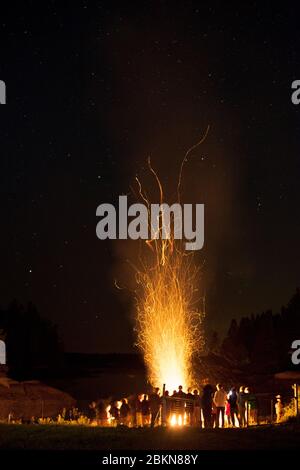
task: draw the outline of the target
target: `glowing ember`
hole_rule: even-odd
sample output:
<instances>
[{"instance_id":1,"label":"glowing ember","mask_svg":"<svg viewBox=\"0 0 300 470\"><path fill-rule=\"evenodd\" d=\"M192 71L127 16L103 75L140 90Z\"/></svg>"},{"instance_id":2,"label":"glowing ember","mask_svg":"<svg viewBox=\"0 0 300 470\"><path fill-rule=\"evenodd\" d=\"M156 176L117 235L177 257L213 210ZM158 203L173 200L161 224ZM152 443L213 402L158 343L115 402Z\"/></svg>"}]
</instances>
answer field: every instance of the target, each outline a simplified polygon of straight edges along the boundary
<instances>
[{"instance_id":1,"label":"glowing ember","mask_svg":"<svg viewBox=\"0 0 300 470\"><path fill-rule=\"evenodd\" d=\"M138 345L143 352L148 371L149 379L152 385L160 387L166 383L166 390L172 391L180 385L186 388L193 383L191 368L192 356L203 346L203 336L200 328L202 315L196 308L198 299L197 296L198 270L194 264L193 253L185 251L182 240L175 240L174 236L169 239L162 239L161 232L160 237L148 242L152 257L150 262L143 259L141 263L142 268L137 271L137 282L139 286L137 300L137 329ZM161 183L149 160L149 167L155 178L160 191L160 204L163 204L163 191ZM146 202L149 208L149 203L138 179L140 195ZM164 223L164 214L162 210L159 222L160 232Z\"/></svg>"},{"instance_id":2,"label":"glowing ember","mask_svg":"<svg viewBox=\"0 0 300 470\"><path fill-rule=\"evenodd\" d=\"M167 389L172 391L182 384L185 388L194 382L191 373L191 362L192 356L197 350L201 336L199 329L200 315L194 308L193 299L196 291L195 282L196 271L193 267L191 257L168 246L163 248L165 261L162 257L162 250L157 254L161 257L155 267L146 269L138 274L138 281L143 285L143 293L138 302L137 320L138 324L138 344L144 353L145 361L149 371L149 378L151 383L161 387L164 382ZM164 245L167 244L165 240L160 242Z\"/></svg>"}]
</instances>

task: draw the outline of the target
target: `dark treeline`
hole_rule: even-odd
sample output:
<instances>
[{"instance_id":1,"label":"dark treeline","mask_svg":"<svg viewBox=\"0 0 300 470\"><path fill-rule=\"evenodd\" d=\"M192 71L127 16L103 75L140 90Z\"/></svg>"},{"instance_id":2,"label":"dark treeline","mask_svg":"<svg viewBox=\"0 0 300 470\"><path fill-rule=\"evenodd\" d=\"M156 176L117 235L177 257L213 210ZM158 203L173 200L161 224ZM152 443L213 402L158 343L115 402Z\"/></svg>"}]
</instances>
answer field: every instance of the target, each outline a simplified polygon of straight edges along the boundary
<instances>
[{"instance_id":1,"label":"dark treeline","mask_svg":"<svg viewBox=\"0 0 300 470\"><path fill-rule=\"evenodd\" d=\"M238 367L245 367L256 372L270 372L293 368L291 360L291 344L296 339L300 339L300 290L298 289L286 306L281 308L280 313L273 314L271 310L248 317L243 317L240 321L232 320L229 329L222 342L215 331L206 342L206 352L221 355ZM66 367L68 370L68 363L71 359L67 359L63 352L63 348L58 336L56 327L48 320L41 317L34 305L30 303L25 307L14 301L5 309L0 309L0 336L4 336L7 350L7 360L10 376L19 380L38 377L55 375L59 375ZM76 361L80 365L83 360L80 355L75 355ZM99 356L95 355L94 362L99 362ZM87 355L90 362L92 355Z\"/></svg>"},{"instance_id":2,"label":"dark treeline","mask_svg":"<svg viewBox=\"0 0 300 470\"><path fill-rule=\"evenodd\" d=\"M5 339L7 355L7 363L9 367L9 375L14 378L21 380L22 379L34 378L37 374L40 375L43 371L54 372L58 370L62 361L62 348L59 341L56 327L48 320L42 318L34 305L30 302L26 307L14 301L5 309L0 309L0 332Z\"/></svg>"},{"instance_id":3,"label":"dark treeline","mask_svg":"<svg viewBox=\"0 0 300 470\"><path fill-rule=\"evenodd\" d=\"M242 318L240 321L232 320L227 335L221 344L219 344L219 352L232 361L236 361L238 365L251 365L255 367L257 371L262 370L269 366L272 370L278 370L284 368L292 368L291 357L291 345L294 339L300 339L300 290L298 289L286 306L281 308L280 313L273 314L271 309L260 314Z\"/></svg>"}]
</instances>

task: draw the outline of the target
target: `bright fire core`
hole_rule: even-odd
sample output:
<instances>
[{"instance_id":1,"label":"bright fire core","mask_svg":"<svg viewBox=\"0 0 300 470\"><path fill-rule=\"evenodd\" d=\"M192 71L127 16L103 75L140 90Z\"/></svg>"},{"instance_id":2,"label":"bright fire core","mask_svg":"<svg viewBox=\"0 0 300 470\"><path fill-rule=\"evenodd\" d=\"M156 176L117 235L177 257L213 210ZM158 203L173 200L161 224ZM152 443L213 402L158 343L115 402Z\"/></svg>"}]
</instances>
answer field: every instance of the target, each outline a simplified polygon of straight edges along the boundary
<instances>
[{"instance_id":1,"label":"bright fire core","mask_svg":"<svg viewBox=\"0 0 300 470\"><path fill-rule=\"evenodd\" d=\"M161 388L166 383L166 389L171 393L181 385L186 388L194 385L192 373L192 356L201 348L203 341L201 326L202 313L196 309L199 298L197 294L198 270L195 265L193 254L185 252L182 242L171 237L166 240L159 238L147 243L151 251L151 262L142 262L142 267L137 274L137 281L139 285L137 303L137 332L138 344L144 355L150 383ZM150 168L156 179L160 190L161 204L163 201L163 193L161 184L149 161ZM145 198L140 185L140 195ZM162 222L164 216L163 212L160 217Z\"/></svg>"}]
</instances>

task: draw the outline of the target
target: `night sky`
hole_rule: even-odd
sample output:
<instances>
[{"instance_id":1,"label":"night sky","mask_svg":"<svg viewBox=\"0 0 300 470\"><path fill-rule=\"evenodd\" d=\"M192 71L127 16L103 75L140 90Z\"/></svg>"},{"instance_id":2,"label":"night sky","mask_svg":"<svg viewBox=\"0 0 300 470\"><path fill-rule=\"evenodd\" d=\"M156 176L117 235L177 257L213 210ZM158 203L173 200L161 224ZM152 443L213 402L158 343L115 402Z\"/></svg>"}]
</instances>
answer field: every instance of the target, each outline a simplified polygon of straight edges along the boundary
<instances>
[{"instance_id":1,"label":"night sky","mask_svg":"<svg viewBox=\"0 0 300 470\"><path fill-rule=\"evenodd\" d=\"M275 2L174 2L169 1L137 2L86 1L70 2L28 2L1 4L0 79L6 81L7 103L0 112L1 263L0 302L5 307L14 297L24 304L31 299L43 315L57 324L66 350L86 352L132 352L132 318L134 307L132 295L115 289L114 279L131 282L125 259L135 257L136 242L101 241L96 238L96 207L103 202L115 202L120 194L129 194L136 173L146 177L146 159L150 155L172 202L180 163L185 151L200 139L209 124L210 131L205 143L195 152L184 169L183 201L205 203L205 248L197 253L197 262L204 264L200 283L207 296L207 324L224 334L231 319L272 308L276 311L287 302L299 284L300 267L299 246L300 108L291 103L291 82L300 78L299 4L287 1L277 6Z\"/></svg>"}]
</instances>

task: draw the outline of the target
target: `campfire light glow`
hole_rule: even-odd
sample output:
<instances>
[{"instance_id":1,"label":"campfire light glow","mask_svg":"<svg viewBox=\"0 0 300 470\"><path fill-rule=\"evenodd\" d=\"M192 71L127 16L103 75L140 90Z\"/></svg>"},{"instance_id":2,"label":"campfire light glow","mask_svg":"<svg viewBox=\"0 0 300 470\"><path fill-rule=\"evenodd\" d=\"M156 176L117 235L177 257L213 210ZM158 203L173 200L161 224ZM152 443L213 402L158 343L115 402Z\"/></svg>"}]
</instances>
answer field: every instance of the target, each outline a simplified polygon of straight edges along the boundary
<instances>
[{"instance_id":1,"label":"campfire light glow","mask_svg":"<svg viewBox=\"0 0 300 470\"><path fill-rule=\"evenodd\" d=\"M193 354L203 346L203 337L201 329L201 322L203 314L197 308L199 297L197 285L199 281L199 269L195 266L193 253L185 251L181 240L175 240L172 236L168 240L161 236L146 242L151 251L151 261L141 260L141 269L137 269L137 283L139 288L137 298L137 344L142 351L148 370L148 377L151 384L160 387L164 384L171 393L181 385L185 388L194 384L191 367ZM152 167L149 158L148 162L150 170L154 176L160 192L160 205L164 202L163 188L157 174ZM140 197L150 206L148 199L142 189L141 184L137 178ZM161 211L159 225L160 232L164 223L164 213ZM182 164L177 188L179 193L183 164ZM189 151L184 158L185 162Z\"/></svg>"},{"instance_id":2,"label":"campfire light glow","mask_svg":"<svg viewBox=\"0 0 300 470\"><path fill-rule=\"evenodd\" d=\"M184 413L184 417L181 416L183 415L178 415L175 413L174 412L171 416L169 423L172 427L178 426L180 427L184 425L186 425L187 421L186 413Z\"/></svg>"},{"instance_id":3,"label":"campfire light glow","mask_svg":"<svg viewBox=\"0 0 300 470\"><path fill-rule=\"evenodd\" d=\"M194 382L191 373L191 360L201 340L201 334L199 327L201 315L195 308L193 301L196 292L195 279L197 271L193 265L192 257L178 251L167 242L163 240L155 247L156 262L153 268L148 267L138 274L138 282L143 286L142 294L138 301L137 314L138 344L143 351L146 364L148 368L150 382L157 387L165 383L168 390L172 391L182 385L186 388Z\"/></svg>"}]
</instances>

